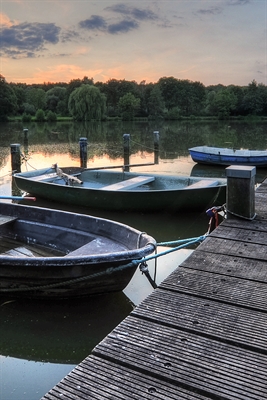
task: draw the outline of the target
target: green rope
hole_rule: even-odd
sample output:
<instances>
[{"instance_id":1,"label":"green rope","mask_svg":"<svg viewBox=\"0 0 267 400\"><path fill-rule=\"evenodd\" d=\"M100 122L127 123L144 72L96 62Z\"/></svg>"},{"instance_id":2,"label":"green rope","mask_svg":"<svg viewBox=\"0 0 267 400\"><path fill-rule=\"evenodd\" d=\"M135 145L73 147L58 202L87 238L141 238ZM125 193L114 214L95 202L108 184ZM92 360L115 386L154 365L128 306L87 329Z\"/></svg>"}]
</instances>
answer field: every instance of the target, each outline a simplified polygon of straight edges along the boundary
<instances>
[{"instance_id":1,"label":"green rope","mask_svg":"<svg viewBox=\"0 0 267 400\"><path fill-rule=\"evenodd\" d=\"M175 247L154 255L153 256L149 256L143 259L142 258L142 262L145 262L162 256L181 249L194 244L199 243L205 240L207 236L205 235L203 235L198 237L189 239L175 241L173 242L167 242L157 243L158 247L159 245L161 246L169 244L173 244L186 241L188 243L185 243L179 246Z\"/></svg>"},{"instance_id":2,"label":"green rope","mask_svg":"<svg viewBox=\"0 0 267 400\"><path fill-rule=\"evenodd\" d=\"M118 267L110 267L103 271L99 272L89 275L78 278L72 279L67 281L44 285L32 287L14 288L6 288L0 289L0 293L24 292L31 291L40 290L59 287L67 285L73 284L87 280L93 279L97 277L115 272L121 271L127 268L135 266L137 267L140 264L152 260L194 244L204 241L207 236L203 235L198 237L169 242L165 242L157 243L158 246L164 246L173 244L184 243L179 246L167 250L160 253L137 260L133 260L129 263Z\"/></svg>"},{"instance_id":3,"label":"green rope","mask_svg":"<svg viewBox=\"0 0 267 400\"><path fill-rule=\"evenodd\" d=\"M192 240L194 242L202 242L206 237L206 235L201 235L203 236L196 237L194 238L182 239L174 241L162 242L157 243L157 246L170 246L175 245L181 243L190 242L191 244Z\"/></svg>"},{"instance_id":4,"label":"green rope","mask_svg":"<svg viewBox=\"0 0 267 400\"><path fill-rule=\"evenodd\" d=\"M135 264L134 265L135 260L134 259L133 263L128 263L127 265L123 265L118 267L110 267L103 271L99 272L89 275L77 278L72 279L67 281L59 282L51 284L35 286L35 287L12 288L6 288L0 289L0 293L3 292L23 292L39 290L46 289L54 288L67 285L84 281L89 279L93 279L97 277L119 271L129 267L133 267Z\"/></svg>"}]
</instances>

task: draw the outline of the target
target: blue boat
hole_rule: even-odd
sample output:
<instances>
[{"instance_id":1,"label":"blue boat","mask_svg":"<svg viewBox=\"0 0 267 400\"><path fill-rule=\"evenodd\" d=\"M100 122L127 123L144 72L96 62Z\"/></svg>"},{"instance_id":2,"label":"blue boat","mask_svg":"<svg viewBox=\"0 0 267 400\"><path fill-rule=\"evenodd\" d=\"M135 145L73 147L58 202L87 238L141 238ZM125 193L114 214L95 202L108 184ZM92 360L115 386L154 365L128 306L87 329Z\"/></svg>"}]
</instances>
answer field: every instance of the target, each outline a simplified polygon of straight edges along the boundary
<instances>
[{"instance_id":1,"label":"blue boat","mask_svg":"<svg viewBox=\"0 0 267 400\"><path fill-rule=\"evenodd\" d=\"M78 298L96 294L120 292L128 285L143 257L152 254L156 248L156 243L155 239L143 232L122 223L98 217L53 209L0 202L0 296L16 298L55 299Z\"/></svg>"},{"instance_id":2,"label":"blue boat","mask_svg":"<svg viewBox=\"0 0 267 400\"><path fill-rule=\"evenodd\" d=\"M223 165L227 166L232 165L241 165L261 167L267 167L267 151L263 150L249 150L243 149L237 150L228 148L224 148L204 146L197 146L189 149L190 154L193 161L197 163L204 164Z\"/></svg>"}]
</instances>

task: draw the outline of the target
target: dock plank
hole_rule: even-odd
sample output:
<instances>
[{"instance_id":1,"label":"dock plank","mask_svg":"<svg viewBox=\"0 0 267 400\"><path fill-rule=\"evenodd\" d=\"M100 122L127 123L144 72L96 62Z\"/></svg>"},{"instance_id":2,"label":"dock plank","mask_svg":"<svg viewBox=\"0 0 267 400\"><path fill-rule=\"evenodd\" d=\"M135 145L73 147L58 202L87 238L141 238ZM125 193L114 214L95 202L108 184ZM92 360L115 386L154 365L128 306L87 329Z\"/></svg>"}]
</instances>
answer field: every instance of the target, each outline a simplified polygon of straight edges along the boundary
<instances>
[{"instance_id":1,"label":"dock plank","mask_svg":"<svg viewBox=\"0 0 267 400\"><path fill-rule=\"evenodd\" d=\"M207 400L207 397L197 393L194 393L183 388L169 383L165 383L161 380L149 375L145 376L141 373L128 368L94 356L87 358L58 385L63 391L67 386L70 391L76 391L79 399L88 398L103 400L110 399L133 400L148 399L163 400L167 398L171 400ZM84 376L91 376L92 379L86 381L84 385L77 388L77 382L79 383ZM50 397L45 398L50 399Z\"/></svg>"},{"instance_id":2,"label":"dock plank","mask_svg":"<svg viewBox=\"0 0 267 400\"><path fill-rule=\"evenodd\" d=\"M214 254L221 254L230 255L234 257L240 257L263 261L267 260L267 246L263 243L252 243L252 241L235 240L235 238L227 236L229 232L227 229L225 233L225 238L221 237L209 237L202 243L203 245L201 248L202 251L207 251Z\"/></svg>"},{"instance_id":3,"label":"dock plank","mask_svg":"<svg viewBox=\"0 0 267 400\"><path fill-rule=\"evenodd\" d=\"M171 327L167 328L151 321L144 321L130 316L108 335L105 340L95 347L93 354L106 359L113 360L134 370L148 374L167 382L195 390L204 395L208 395L230 399L258 399L267 394L267 383L266 379L267 369L267 356L229 345L192 334L181 332Z\"/></svg>"},{"instance_id":4,"label":"dock plank","mask_svg":"<svg viewBox=\"0 0 267 400\"><path fill-rule=\"evenodd\" d=\"M266 245L267 243L267 231L257 230L258 229L253 229L252 225L250 229L243 229L238 227L226 225L219 226L216 230L212 232L211 236L209 238L215 237L220 238L238 241L247 242L255 244Z\"/></svg>"},{"instance_id":5,"label":"dock plank","mask_svg":"<svg viewBox=\"0 0 267 400\"><path fill-rule=\"evenodd\" d=\"M185 268L200 270L212 273L217 273L223 275L262 282L267 284L267 266L265 260L256 260L248 258L240 257L233 257L232 255L224 254L216 254L216 258L214 257L214 253L211 253L202 247L197 250L197 252L193 252L190 257L183 261L180 265L180 267L187 267Z\"/></svg>"},{"instance_id":6,"label":"dock plank","mask_svg":"<svg viewBox=\"0 0 267 400\"><path fill-rule=\"evenodd\" d=\"M207 299L215 300L256 310L267 311L267 305L266 301L267 295L267 285L263 283L240 279L233 277L226 277L219 274L211 273L203 271L199 271L182 267L179 267L176 271L171 274L159 287L176 292L189 294Z\"/></svg>"},{"instance_id":7,"label":"dock plank","mask_svg":"<svg viewBox=\"0 0 267 400\"><path fill-rule=\"evenodd\" d=\"M202 299L188 294L170 292L163 290L157 290L150 296L143 301L131 314L137 318L145 319L150 321L157 322L161 325L169 326L184 331L198 334L230 344L267 354L267 314L263 312L242 308L213 300ZM253 321L253 332L251 329L251 321ZM173 312L174 309L178 311Z\"/></svg>"}]
</instances>

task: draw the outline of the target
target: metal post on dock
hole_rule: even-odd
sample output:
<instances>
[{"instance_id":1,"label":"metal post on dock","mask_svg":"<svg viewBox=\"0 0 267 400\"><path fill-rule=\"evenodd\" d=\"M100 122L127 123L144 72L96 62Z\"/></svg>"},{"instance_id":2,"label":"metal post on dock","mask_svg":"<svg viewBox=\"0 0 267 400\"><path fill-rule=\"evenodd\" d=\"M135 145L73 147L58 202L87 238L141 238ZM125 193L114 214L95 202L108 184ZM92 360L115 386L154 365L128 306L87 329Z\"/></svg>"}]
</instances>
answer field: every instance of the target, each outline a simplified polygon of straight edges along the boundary
<instances>
[{"instance_id":1,"label":"metal post on dock","mask_svg":"<svg viewBox=\"0 0 267 400\"><path fill-rule=\"evenodd\" d=\"M255 185L256 167L244 166L230 166L226 168L227 186L226 206L227 210L227 218L230 219L236 217L240 217L246 219L251 220L255 218Z\"/></svg>"},{"instance_id":2,"label":"metal post on dock","mask_svg":"<svg viewBox=\"0 0 267 400\"><path fill-rule=\"evenodd\" d=\"M21 172L21 159L20 144L10 144L11 154L11 165L12 173L15 172Z\"/></svg>"},{"instance_id":3,"label":"metal post on dock","mask_svg":"<svg viewBox=\"0 0 267 400\"><path fill-rule=\"evenodd\" d=\"M80 166L83 168L87 168L87 139L86 137L82 137L79 139L80 151Z\"/></svg>"},{"instance_id":4,"label":"metal post on dock","mask_svg":"<svg viewBox=\"0 0 267 400\"><path fill-rule=\"evenodd\" d=\"M159 162L159 131L155 131L153 132L154 134L154 164L158 164Z\"/></svg>"},{"instance_id":5,"label":"metal post on dock","mask_svg":"<svg viewBox=\"0 0 267 400\"><path fill-rule=\"evenodd\" d=\"M124 134L123 137L124 156L124 168L126 172L129 172L130 156L130 134Z\"/></svg>"}]
</instances>

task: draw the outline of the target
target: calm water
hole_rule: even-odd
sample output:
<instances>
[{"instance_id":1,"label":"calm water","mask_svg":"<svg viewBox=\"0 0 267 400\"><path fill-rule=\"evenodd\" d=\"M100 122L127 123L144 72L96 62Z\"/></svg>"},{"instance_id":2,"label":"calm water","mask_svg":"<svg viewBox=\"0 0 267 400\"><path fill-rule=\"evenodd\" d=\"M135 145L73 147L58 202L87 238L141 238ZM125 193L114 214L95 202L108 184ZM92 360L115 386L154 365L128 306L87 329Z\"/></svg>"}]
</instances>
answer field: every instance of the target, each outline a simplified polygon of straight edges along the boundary
<instances>
[{"instance_id":1,"label":"calm water","mask_svg":"<svg viewBox=\"0 0 267 400\"><path fill-rule=\"evenodd\" d=\"M219 123L203 124L170 122L166 124L147 123L71 124L30 124L28 134L23 134L23 124L0 124L0 195L20 194L19 190L12 184L10 152L10 144L17 143L21 145L21 151L25 156L22 166L22 171L37 168L47 167L56 162L61 166L80 165L79 150L79 137L88 137L88 167L119 165L123 164L123 133L131 134L131 163L150 163L154 161L153 146L153 131L160 131L160 156L158 165L138 167L139 172L153 172L183 175L224 177L225 172L224 168L212 167L200 167L191 161L188 151L189 147L203 144L239 148L266 149L266 129L264 124ZM0 400L38 400L91 352L92 348L129 314L131 310L153 291L150 283L138 270L127 288L121 293L99 296L80 300L48 302L0 298ZM50 207L91 214L124 222L152 235L158 242L198 236L207 232L208 220L205 213L190 213L172 216L167 213L159 214L139 214L100 212L86 208L75 208L61 204L51 203L39 199L32 205ZM156 266L153 260L149 264L150 272L158 284L191 253L194 249L184 249L159 259ZM256 180L261 181L267 174L267 170L258 170ZM158 252L165 249L159 247Z\"/></svg>"}]
</instances>

